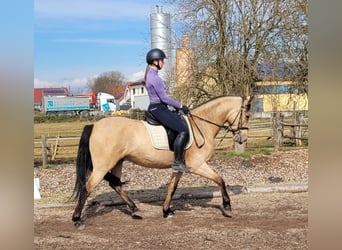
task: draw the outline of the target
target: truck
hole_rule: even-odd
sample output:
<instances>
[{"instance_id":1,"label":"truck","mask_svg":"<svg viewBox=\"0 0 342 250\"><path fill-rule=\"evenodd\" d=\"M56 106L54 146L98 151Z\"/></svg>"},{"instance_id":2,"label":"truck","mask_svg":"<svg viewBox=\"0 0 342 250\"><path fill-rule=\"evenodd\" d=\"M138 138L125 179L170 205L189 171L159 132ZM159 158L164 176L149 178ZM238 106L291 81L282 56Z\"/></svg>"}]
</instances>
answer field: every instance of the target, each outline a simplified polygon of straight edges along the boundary
<instances>
[{"instance_id":1,"label":"truck","mask_svg":"<svg viewBox=\"0 0 342 250\"><path fill-rule=\"evenodd\" d=\"M99 110L104 111L111 111L115 112L117 109L117 105L114 96L111 95L106 93L100 92L97 94L96 101L96 105L95 105Z\"/></svg>"},{"instance_id":2,"label":"truck","mask_svg":"<svg viewBox=\"0 0 342 250\"><path fill-rule=\"evenodd\" d=\"M43 96L42 108L44 112L48 115L63 115L61 114L70 115L79 115L77 114L86 115L92 115L94 116L99 115L103 115L107 112L115 112L117 108L116 102L114 96L103 92L99 92L94 98L94 94L86 94L75 96Z\"/></svg>"}]
</instances>

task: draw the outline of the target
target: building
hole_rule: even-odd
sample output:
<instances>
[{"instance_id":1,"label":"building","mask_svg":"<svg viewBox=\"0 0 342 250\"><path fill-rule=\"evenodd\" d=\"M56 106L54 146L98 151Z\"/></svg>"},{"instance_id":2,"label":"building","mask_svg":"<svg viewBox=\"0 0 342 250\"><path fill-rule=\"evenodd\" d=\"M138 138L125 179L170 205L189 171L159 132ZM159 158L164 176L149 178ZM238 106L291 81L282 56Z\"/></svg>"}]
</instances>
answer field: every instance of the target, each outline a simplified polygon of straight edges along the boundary
<instances>
[{"instance_id":1,"label":"building","mask_svg":"<svg viewBox=\"0 0 342 250\"><path fill-rule=\"evenodd\" d=\"M173 92L174 84L174 79L172 71L173 63L172 47L171 34L171 17L169 13L164 12L162 6L156 5L155 12L150 14L150 20L151 42L151 48L158 48L162 50L166 53L167 58L167 62L164 66L162 70L160 70L159 75L166 83L168 89L171 94Z\"/></svg>"},{"instance_id":2,"label":"building","mask_svg":"<svg viewBox=\"0 0 342 250\"><path fill-rule=\"evenodd\" d=\"M180 95L181 102L186 103L190 102L191 96L191 94L188 89L187 86L189 86L194 80L193 81L192 67L194 59L194 52L193 48L190 47L190 40L188 36L183 36L182 39L182 43L181 47L177 48L176 51L176 86L177 90Z\"/></svg>"},{"instance_id":3,"label":"building","mask_svg":"<svg viewBox=\"0 0 342 250\"><path fill-rule=\"evenodd\" d=\"M132 109L148 110L147 109L147 108L149 104L149 97L146 89L144 85L143 81L138 81L136 82L128 82L122 98L120 98L120 105L124 105L128 103L129 103Z\"/></svg>"},{"instance_id":4,"label":"building","mask_svg":"<svg viewBox=\"0 0 342 250\"><path fill-rule=\"evenodd\" d=\"M252 108L253 116L268 117L272 115L272 113L281 112L285 115L290 114L294 111L300 111L304 112L308 111L308 96L304 87L303 86L292 81L260 81L256 82L253 88L253 92L256 98L253 102Z\"/></svg>"},{"instance_id":5,"label":"building","mask_svg":"<svg viewBox=\"0 0 342 250\"><path fill-rule=\"evenodd\" d=\"M69 95L69 91L68 88L62 87L60 88L34 88L34 108L37 109L41 110L42 106L43 95L44 96L67 96Z\"/></svg>"},{"instance_id":6,"label":"building","mask_svg":"<svg viewBox=\"0 0 342 250\"><path fill-rule=\"evenodd\" d=\"M191 77L192 66L194 58L194 52L193 48L190 47L190 41L188 36L183 36L182 39L182 43L181 47L177 48L176 51L176 87L180 87L186 85Z\"/></svg>"}]
</instances>

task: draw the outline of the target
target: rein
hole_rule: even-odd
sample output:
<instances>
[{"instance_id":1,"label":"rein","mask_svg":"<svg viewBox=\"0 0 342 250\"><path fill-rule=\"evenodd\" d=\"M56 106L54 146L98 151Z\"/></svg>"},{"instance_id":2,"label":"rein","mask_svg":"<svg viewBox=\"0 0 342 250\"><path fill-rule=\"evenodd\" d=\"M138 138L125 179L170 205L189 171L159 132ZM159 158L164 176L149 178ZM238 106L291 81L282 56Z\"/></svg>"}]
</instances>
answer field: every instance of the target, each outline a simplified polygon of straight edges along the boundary
<instances>
[{"instance_id":1,"label":"rein","mask_svg":"<svg viewBox=\"0 0 342 250\"><path fill-rule=\"evenodd\" d=\"M194 119L194 117L199 119L205 122L218 127L221 129L225 129L227 133L232 131L233 135L241 130L248 130L248 127L243 127L241 126L242 122L242 108L244 107L241 107L240 111L236 116L231 124L234 124L238 117L239 117L239 120L238 127L235 129L232 128L232 125L228 124L229 125L222 125L218 124L199 116L195 115L190 112L189 115L189 116L193 122L200 134L203 140L203 142L200 146L198 143L194 135L194 138L195 142L197 147L200 148L204 146L205 144L205 137L202 132L199 128L197 124ZM193 130L192 126L191 129ZM195 133L193 133L194 134L195 136Z\"/></svg>"}]
</instances>

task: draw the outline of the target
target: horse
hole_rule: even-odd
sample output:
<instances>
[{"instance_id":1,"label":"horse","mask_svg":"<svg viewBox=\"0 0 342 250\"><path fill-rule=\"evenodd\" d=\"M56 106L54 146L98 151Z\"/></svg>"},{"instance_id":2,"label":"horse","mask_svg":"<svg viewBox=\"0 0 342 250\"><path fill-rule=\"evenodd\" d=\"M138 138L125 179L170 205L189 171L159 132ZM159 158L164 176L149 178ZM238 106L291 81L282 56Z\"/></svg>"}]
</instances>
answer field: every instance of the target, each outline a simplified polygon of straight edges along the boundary
<instances>
[{"instance_id":1,"label":"horse","mask_svg":"<svg viewBox=\"0 0 342 250\"><path fill-rule=\"evenodd\" d=\"M133 218L139 209L122 188L123 184L121 180L123 161L129 161L143 167L160 169L171 168L173 161L173 151L156 149L152 146L150 137L147 130L142 121L123 117L107 117L84 127L80 139L76 163L76 180L72 196L77 203L72 218L75 226L82 225L81 214L87 198L94 189L104 178L127 205ZM210 167L207 163L214 153L215 141L216 136L222 128L233 133L233 140L240 144L247 142L248 121L250 114L251 103L253 96L242 97L238 96L221 96L208 101L191 110L188 117L194 140L190 147L185 151L185 163L191 169L190 173L210 179L217 184L222 196L222 205L221 209L225 216L231 217L231 203L223 178ZM162 210L165 218L175 213L170 208L171 201L183 172L172 172Z\"/></svg>"}]
</instances>

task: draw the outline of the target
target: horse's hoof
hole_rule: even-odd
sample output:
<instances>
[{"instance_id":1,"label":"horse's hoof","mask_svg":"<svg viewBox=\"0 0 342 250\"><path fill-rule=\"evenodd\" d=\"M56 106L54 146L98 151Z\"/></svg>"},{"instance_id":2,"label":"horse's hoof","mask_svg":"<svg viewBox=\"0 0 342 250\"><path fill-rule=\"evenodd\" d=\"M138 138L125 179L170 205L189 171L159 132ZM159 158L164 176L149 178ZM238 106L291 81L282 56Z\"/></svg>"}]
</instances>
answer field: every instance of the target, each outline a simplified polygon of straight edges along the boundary
<instances>
[{"instance_id":1,"label":"horse's hoof","mask_svg":"<svg viewBox=\"0 0 342 250\"><path fill-rule=\"evenodd\" d=\"M136 212L132 212L134 213L131 213L131 217L134 219L142 219L142 216L136 213Z\"/></svg>"},{"instance_id":2,"label":"horse's hoof","mask_svg":"<svg viewBox=\"0 0 342 250\"><path fill-rule=\"evenodd\" d=\"M174 212L169 208L166 210L163 209L163 216L164 218L171 217L174 215Z\"/></svg>"},{"instance_id":3,"label":"horse's hoof","mask_svg":"<svg viewBox=\"0 0 342 250\"><path fill-rule=\"evenodd\" d=\"M78 226L77 229L78 230L84 230L85 228L85 224L82 224Z\"/></svg>"},{"instance_id":4,"label":"horse's hoof","mask_svg":"<svg viewBox=\"0 0 342 250\"><path fill-rule=\"evenodd\" d=\"M81 220L77 220L79 221L74 221L74 225L78 230L82 230L86 227L85 226L82 222Z\"/></svg>"},{"instance_id":5,"label":"horse's hoof","mask_svg":"<svg viewBox=\"0 0 342 250\"><path fill-rule=\"evenodd\" d=\"M130 214L133 219L142 219L142 215L141 217L138 213L140 211L139 208L134 205L135 206L128 206L129 210L130 210Z\"/></svg>"},{"instance_id":6,"label":"horse's hoof","mask_svg":"<svg viewBox=\"0 0 342 250\"><path fill-rule=\"evenodd\" d=\"M223 208L221 209L223 216L227 217L232 218L232 211L230 207L228 208Z\"/></svg>"}]
</instances>

